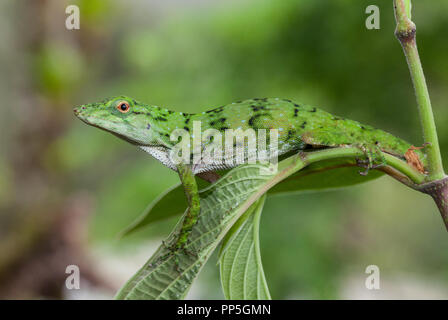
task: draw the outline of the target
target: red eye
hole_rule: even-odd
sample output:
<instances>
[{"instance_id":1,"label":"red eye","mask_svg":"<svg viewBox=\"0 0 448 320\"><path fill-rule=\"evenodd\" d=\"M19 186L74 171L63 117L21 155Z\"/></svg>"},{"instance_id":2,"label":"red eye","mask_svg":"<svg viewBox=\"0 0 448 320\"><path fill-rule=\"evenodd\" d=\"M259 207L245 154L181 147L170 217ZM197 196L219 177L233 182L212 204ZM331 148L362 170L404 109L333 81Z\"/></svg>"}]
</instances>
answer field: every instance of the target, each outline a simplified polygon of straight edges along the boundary
<instances>
[{"instance_id":1,"label":"red eye","mask_svg":"<svg viewBox=\"0 0 448 320\"><path fill-rule=\"evenodd\" d=\"M123 101L122 101L117 104L117 109L122 113L127 113L129 111L130 107L128 103L129 102Z\"/></svg>"}]
</instances>

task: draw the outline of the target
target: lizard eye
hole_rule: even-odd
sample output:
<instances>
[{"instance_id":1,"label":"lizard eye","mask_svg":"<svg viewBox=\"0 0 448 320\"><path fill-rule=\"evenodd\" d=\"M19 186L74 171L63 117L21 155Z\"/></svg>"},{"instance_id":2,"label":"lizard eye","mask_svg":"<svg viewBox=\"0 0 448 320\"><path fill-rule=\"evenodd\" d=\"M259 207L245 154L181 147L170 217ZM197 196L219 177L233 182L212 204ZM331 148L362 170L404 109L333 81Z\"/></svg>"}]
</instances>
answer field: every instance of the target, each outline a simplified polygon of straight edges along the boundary
<instances>
[{"instance_id":1,"label":"lizard eye","mask_svg":"<svg viewBox=\"0 0 448 320\"><path fill-rule=\"evenodd\" d=\"M117 109L122 113L126 113L128 112L130 108L129 103L128 103L125 101L121 101L121 102L117 104Z\"/></svg>"}]
</instances>

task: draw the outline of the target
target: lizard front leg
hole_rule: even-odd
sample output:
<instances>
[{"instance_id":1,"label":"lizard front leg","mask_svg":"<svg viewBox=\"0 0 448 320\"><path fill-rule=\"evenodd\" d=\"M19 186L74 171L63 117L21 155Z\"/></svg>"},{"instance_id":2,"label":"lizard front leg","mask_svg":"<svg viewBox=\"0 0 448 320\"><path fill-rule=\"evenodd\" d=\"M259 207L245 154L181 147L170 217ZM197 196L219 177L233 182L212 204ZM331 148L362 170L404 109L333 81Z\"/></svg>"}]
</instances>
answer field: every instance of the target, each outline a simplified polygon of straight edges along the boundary
<instances>
[{"instance_id":1,"label":"lizard front leg","mask_svg":"<svg viewBox=\"0 0 448 320\"><path fill-rule=\"evenodd\" d=\"M183 248L186 244L193 227L197 222L200 211L200 200L198 188L191 166L186 164L177 164L177 170L187 199L188 205L187 211L184 218L178 238L175 244L175 249Z\"/></svg>"},{"instance_id":2,"label":"lizard front leg","mask_svg":"<svg viewBox=\"0 0 448 320\"><path fill-rule=\"evenodd\" d=\"M170 252L160 258L158 262L162 262L171 256L174 257L175 269L181 274L180 259L178 253L182 250L185 254L197 256L196 252L186 248L192 229L197 222L200 211L200 200L198 186L193 171L192 166L180 163L176 165L177 171L179 176L187 199L188 205L186 212L183 217L183 221L177 236L171 244L162 243L164 247L170 250Z\"/></svg>"}]
</instances>

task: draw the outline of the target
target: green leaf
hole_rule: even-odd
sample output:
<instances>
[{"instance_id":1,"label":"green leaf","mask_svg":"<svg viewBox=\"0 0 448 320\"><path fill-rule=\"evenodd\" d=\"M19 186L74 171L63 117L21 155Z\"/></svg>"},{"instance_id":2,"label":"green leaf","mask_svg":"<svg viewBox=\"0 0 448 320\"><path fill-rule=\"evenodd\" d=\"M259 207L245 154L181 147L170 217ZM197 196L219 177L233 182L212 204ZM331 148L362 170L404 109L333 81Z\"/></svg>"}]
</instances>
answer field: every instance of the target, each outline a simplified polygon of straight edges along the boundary
<instances>
[{"instance_id":1,"label":"green leaf","mask_svg":"<svg viewBox=\"0 0 448 320\"><path fill-rule=\"evenodd\" d=\"M236 168L213 185L203 190L201 200L201 213L197 223L193 228L185 249L174 252L168 248L176 242L176 236L181 226L181 219L173 231L143 267L129 280L116 296L117 299L181 299L185 297L192 283L204 264L227 232L238 219L265 191L270 182L275 175L260 175L261 165L247 165Z\"/></svg>"},{"instance_id":2,"label":"green leaf","mask_svg":"<svg viewBox=\"0 0 448 320\"><path fill-rule=\"evenodd\" d=\"M259 226L260 218L266 196L264 195L249 208L226 235L223 242L219 260L220 266L221 282L225 297L227 299L262 300L271 299L263 270L259 245Z\"/></svg>"},{"instance_id":3,"label":"green leaf","mask_svg":"<svg viewBox=\"0 0 448 320\"><path fill-rule=\"evenodd\" d=\"M268 191L270 195L274 195L290 193L299 193L315 191L333 190L367 182L380 177L385 174L377 170L372 170L365 176L358 173L363 170L356 165L356 161L352 159L330 159L313 163L287 178Z\"/></svg>"},{"instance_id":4,"label":"green leaf","mask_svg":"<svg viewBox=\"0 0 448 320\"><path fill-rule=\"evenodd\" d=\"M119 237L122 237L130 234L154 222L169 218L181 214L187 205L187 202L181 184L179 183L166 190L150 203L144 211L138 218L122 231L120 232Z\"/></svg>"},{"instance_id":5,"label":"green leaf","mask_svg":"<svg viewBox=\"0 0 448 320\"><path fill-rule=\"evenodd\" d=\"M239 166L231 171L215 183L204 189L200 192L201 212L197 222L193 227L184 250L170 250L177 241L177 235L181 227L183 219L180 220L173 231L143 267L133 276L117 294L116 299L181 299L185 297L195 278L216 247L230 229L255 201L261 197L270 189L310 164L333 159L347 158L352 159L365 155L359 148L352 148L343 147L322 150L290 157L280 162L276 173L271 172L261 165L256 164ZM386 158L387 164L407 170L406 163L391 156Z\"/></svg>"},{"instance_id":6,"label":"green leaf","mask_svg":"<svg viewBox=\"0 0 448 320\"><path fill-rule=\"evenodd\" d=\"M366 177L359 174L360 168L356 166L356 161L349 159L332 159L314 163L289 177L269 191L268 195L275 195L289 193L300 193L312 191L327 190L350 186L366 182L377 178L383 175L382 172L375 170L370 171ZM186 202L184 192L181 185L177 184L166 191L153 201L137 220L124 230L121 234L125 236L154 222L182 214L186 206ZM205 182L198 181L201 187L206 186Z\"/></svg>"}]
</instances>

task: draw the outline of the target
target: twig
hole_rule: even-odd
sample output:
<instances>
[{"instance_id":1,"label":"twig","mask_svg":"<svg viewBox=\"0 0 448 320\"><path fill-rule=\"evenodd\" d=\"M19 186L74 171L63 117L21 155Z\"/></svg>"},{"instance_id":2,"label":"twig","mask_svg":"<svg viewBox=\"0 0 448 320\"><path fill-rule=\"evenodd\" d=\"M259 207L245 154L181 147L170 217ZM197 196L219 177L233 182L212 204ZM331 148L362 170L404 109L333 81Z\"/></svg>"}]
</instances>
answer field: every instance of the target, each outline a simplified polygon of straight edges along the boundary
<instances>
[{"instance_id":1,"label":"twig","mask_svg":"<svg viewBox=\"0 0 448 320\"><path fill-rule=\"evenodd\" d=\"M417 189L422 192L431 195L436 203L441 214L446 227L448 231L448 178L444 173L434 118L429 95L424 74L420 60L416 43L416 29L415 25L411 20L411 0L394 0L394 9L396 22L397 24L395 34L402 46L409 68L414 88L425 141L429 145L425 148L428 161L428 178L425 184L420 185Z\"/></svg>"},{"instance_id":2,"label":"twig","mask_svg":"<svg viewBox=\"0 0 448 320\"><path fill-rule=\"evenodd\" d=\"M429 172L428 177L430 181L442 179L445 177L435 124L429 95L424 74L420 60L416 43L416 27L410 18L410 0L394 0L394 9L397 26L396 27L395 34L402 46L408 65L414 87L423 133L424 142L428 143L425 149L428 160Z\"/></svg>"}]
</instances>

